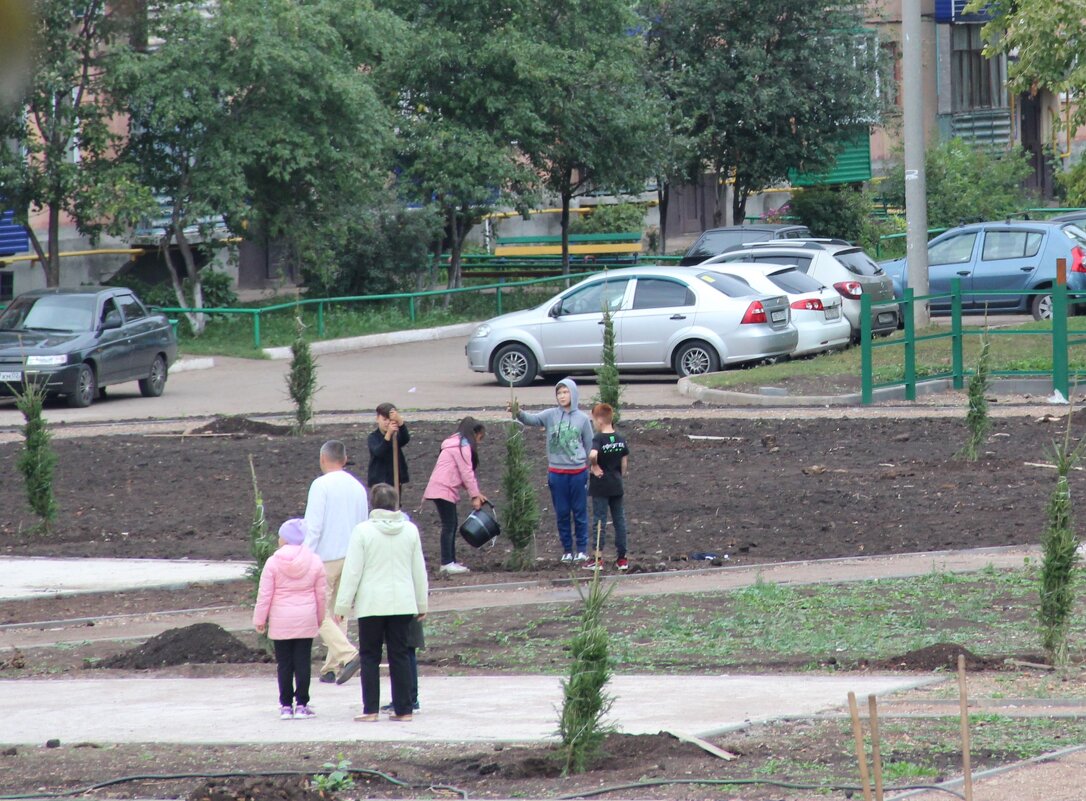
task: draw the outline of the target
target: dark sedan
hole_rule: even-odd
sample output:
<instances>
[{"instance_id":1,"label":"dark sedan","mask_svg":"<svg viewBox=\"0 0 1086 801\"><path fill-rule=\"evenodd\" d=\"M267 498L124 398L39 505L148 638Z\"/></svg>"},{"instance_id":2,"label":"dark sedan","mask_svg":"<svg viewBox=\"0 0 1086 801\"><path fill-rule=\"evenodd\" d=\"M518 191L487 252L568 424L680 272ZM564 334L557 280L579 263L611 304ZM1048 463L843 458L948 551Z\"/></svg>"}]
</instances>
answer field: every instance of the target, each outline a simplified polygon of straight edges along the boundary
<instances>
[{"instance_id":1,"label":"dark sedan","mask_svg":"<svg viewBox=\"0 0 1086 801\"><path fill-rule=\"evenodd\" d=\"M165 389L168 369L178 354L176 336L166 316L150 312L130 289L120 288L83 288L36 290L18 296L0 315L0 394L10 395L30 381L43 385L49 394L65 396L70 406L88 407L106 386L135 380L144 397L159 397Z\"/></svg>"}]
</instances>

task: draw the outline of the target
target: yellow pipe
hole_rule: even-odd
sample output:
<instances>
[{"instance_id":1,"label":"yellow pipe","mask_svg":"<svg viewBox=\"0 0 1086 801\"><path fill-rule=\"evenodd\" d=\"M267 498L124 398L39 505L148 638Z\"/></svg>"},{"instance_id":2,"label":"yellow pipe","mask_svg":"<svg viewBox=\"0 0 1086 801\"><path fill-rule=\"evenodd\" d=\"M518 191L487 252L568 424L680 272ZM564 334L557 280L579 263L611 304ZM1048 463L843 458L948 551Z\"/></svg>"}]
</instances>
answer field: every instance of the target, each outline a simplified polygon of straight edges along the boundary
<instances>
[{"instance_id":1,"label":"yellow pipe","mask_svg":"<svg viewBox=\"0 0 1086 801\"><path fill-rule=\"evenodd\" d=\"M60 258L75 256L100 255L136 255L146 251L143 249L137 249L129 248L125 249L117 248L105 249L62 252L58 254ZM40 260L36 254L22 254L16 256L0 257L0 264L9 265L16 262L23 261L35 262Z\"/></svg>"},{"instance_id":2,"label":"yellow pipe","mask_svg":"<svg viewBox=\"0 0 1086 801\"><path fill-rule=\"evenodd\" d=\"M485 215L483 219L505 219L524 216L519 212L509 211L507 212L495 212ZM533 209L528 212L529 217L536 214L544 214L559 213L563 210L560 208L546 208L544 209ZM586 206L582 207L572 207L569 209L570 213L583 214L588 214L595 210L599 206ZM653 207L659 205L659 201L654 199L647 201L635 201L634 204L649 207Z\"/></svg>"}]
</instances>

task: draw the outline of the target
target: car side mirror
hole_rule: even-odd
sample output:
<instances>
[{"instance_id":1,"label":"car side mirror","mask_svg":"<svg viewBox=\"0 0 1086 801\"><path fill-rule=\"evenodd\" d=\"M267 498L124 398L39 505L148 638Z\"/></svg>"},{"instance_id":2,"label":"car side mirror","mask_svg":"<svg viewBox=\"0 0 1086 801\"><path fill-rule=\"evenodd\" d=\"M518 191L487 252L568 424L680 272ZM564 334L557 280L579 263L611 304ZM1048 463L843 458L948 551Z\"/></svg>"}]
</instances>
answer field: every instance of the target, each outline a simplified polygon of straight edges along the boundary
<instances>
[{"instance_id":1,"label":"car side mirror","mask_svg":"<svg viewBox=\"0 0 1086 801\"><path fill-rule=\"evenodd\" d=\"M550 308L548 312L548 316L552 318L556 318L560 316L561 310L561 302L557 302Z\"/></svg>"},{"instance_id":2,"label":"car side mirror","mask_svg":"<svg viewBox=\"0 0 1086 801\"><path fill-rule=\"evenodd\" d=\"M120 313L114 310L107 313L102 323L101 328L102 331L113 329L117 329L122 327L122 321Z\"/></svg>"}]
</instances>

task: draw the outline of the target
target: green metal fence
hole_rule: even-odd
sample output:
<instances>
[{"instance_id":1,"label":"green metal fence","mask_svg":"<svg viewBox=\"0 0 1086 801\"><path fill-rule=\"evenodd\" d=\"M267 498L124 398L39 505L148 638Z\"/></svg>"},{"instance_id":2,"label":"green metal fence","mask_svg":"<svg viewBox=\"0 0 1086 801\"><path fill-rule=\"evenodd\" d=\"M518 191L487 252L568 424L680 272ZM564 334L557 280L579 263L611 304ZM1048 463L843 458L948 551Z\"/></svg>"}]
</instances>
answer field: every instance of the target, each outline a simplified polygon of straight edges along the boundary
<instances>
[{"instance_id":1,"label":"green metal fence","mask_svg":"<svg viewBox=\"0 0 1086 801\"><path fill-rule=\"evenodd\" d=\"M212 308L158 307L157 310L167 314L196 313L249 316L252 322L254 349L261 349L261 324L263 316L304 307L316 306L317 322L317 339L325 338L325 308L338 304L355 304L382 301L406 301L408 305L408 316L412 322L416 321L418 312L417 301L424 298L433 298L466 293L479 293L494 292L495 314L503 314L503 293L512 289L581 279L593 274L593 271L513 282L501 281L494 283L450 289L329 298L306 298L284 303L260 307L232 308Z\"/></svg>"},{"instance_id":2,"label":"green metal fence","mask_svg":"<svg viewBox=\"0 0 1086 801\"><path fill-rule=\"evenodd\" d=\"M953 279L951 293L915 296L912 289L906 289L902 299L875 303L866 295L861 297L861 391L863 404L872 404L876 388L904 386L906 400L915 400L917 381L950 379L954 388L962 389L966 378L975 371L964 368L963 343L966 336L983 336L986 330L991 337L1024 336L1051 337L1052 364L1049 370L994 370L991 375L1007 377L1050 377L1053 387L1068 397L1072 377L1079 378L1069 370L1069 347L1086 343L1086 337L1069 338L1068 317L1069 294L1065 282L1051 288L1026 291L990 291L985 294L1011 296L1051 294L1053 302L1052 330L1007 330L977 327L966 329L962 323L962 295L960 279ZM949 329L944 332L917 335L913 319L913 307L918 302L950 299L951 312ZM918 376L916 350L918 343L947 340L950 348L950 370ZM871 321L874 308L900 305L904 326L904 336L900 338L875 340L872 333ZM880 383L874 381L874 351L879 348L902 348L901 379Z\"/></svg>"}]
</instances>

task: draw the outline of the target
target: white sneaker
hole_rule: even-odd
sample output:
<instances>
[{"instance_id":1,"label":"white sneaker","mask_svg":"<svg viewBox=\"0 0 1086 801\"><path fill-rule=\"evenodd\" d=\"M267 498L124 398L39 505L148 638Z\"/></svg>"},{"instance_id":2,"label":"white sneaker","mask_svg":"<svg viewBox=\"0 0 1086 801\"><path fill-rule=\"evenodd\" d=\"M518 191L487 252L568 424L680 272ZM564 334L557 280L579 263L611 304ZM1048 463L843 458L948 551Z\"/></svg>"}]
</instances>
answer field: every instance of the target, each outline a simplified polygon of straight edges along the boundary
<instances>
[{"instance_id":1,"label":"white sneaker","mask_svg":"<svg viewBox=\"0 0 1086 801\"><path fill-rule=\"evenodd\" d=\"M578 552L575 557L573 561L577 563L586 562L589 558L587 554L583 552Z\"/></svg>"},{"instance_id":2,"label":"white sneaker","mask_svg":"<svg viewBox=\"0 0 1086 801\"><path fill-rule=\"evenodd\" d=\"M564 553L559 561L562 563L573 563L573 553Z\"/></svg>"},{"instance_id":3,"label":"white sneaker","mask_svg":"<svg viewBox=\"0 0 1086 801\"><path fill-rule=\"evenodd\" d=\"M440 571L447 574L462 574L470 572L468 568L456 562L441 565Z\"/></svg>"}]
</instances>

